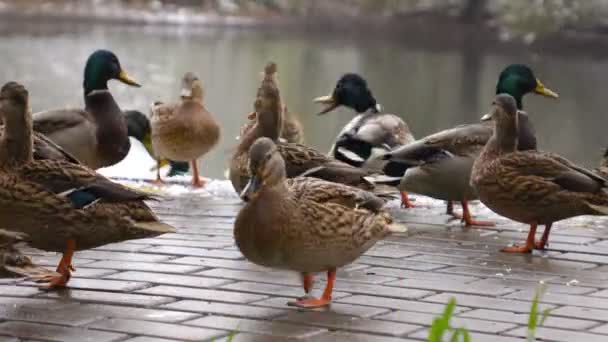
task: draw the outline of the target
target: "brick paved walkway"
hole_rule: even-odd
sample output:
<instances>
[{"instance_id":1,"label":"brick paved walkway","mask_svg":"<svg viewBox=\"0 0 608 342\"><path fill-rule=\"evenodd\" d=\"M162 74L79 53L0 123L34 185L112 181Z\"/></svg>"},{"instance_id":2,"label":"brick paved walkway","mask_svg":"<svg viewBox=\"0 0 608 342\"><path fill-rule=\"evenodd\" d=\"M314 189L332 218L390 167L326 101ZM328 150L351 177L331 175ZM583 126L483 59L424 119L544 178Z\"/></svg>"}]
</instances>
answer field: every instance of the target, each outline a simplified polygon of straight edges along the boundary
<instances>
[{"instance_id":1,"label":"brick paved walkway","mask_svg":"<svg viewBox=\"0 0 608 342\"><path fill-rule=\"evenodd\" d=\"M576 227L564 224L554 227L550 252L528 256L502 254L497 250L510 242L523 240L526 232L522 226L505 222L493 230L464 229L455 223L447 226L442 207L397 211L395 216L409 224L408 235L393 237L379 244L356 263L339 272L334 305L327 311L301 311L285 306L286 301L302 294L296 273L268 271L245 261L232 243L232 223L239 206L238 200L181 197L154 204L160 216L177 227L179 232L160 237L110 245L78 253L74 263L77 269L69 290L57 293L45 293L26 283L14 284L14 280L0 280L0 341L39 340L66 341L118 341L141 342L225 340L230 331L241 331L233 341L348 341L361 342L424 341L432 318L441 311L451 296L458 300L458 314L452 325L465 326L473 332L473 342L500 342L523 341L531 299L540 280L549 284L544 306L554 308L551 316L537 334L544 341L583 342L608 342L608 240L603 221L593 217ZM43 265L56 266L58 255L29 251L36 254L35 261ZM316 291L323 287L321 276Z\"/></svg>"}]
</instances>

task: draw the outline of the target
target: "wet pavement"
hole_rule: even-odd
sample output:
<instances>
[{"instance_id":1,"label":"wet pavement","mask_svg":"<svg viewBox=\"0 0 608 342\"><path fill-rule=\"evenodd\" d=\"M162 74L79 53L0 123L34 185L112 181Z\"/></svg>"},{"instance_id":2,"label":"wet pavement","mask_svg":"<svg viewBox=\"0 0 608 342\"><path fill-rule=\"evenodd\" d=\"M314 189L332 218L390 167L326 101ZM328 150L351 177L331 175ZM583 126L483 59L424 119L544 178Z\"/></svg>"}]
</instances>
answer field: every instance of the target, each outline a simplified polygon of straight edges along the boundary
<instances>
[{"instance_id":1,"label":"wet pavement","mask_svg":"<svg viewBox=\"0 0 608 342\"><path fill-rule=\"evenodd\" d=\"M457 299L457 311L451 325L470 329L473 342L501 342L524 341L531 300L539 283L545 283L547 290L541 307L552 309L551 314L536 336L544 341L608 341L608 233L605 220L589 218L557 224L553 230L548 251L531 255L509 255L499 252L500 248L510 243L523 241L527 232L524 226L502 220L496 229L464 229L455 221L448 222L442 205L395 211L396 219L408 223L409 233L393 236L379 243L355 263L339 272L332 306L327 310L305 311L286 306L286 302L302 294L297 274L268 270L246 262L232 242L232 223L240 205L238 199L214 199L195 196L183 196L170 200L151 204L163 219L177 227L178 232L151 239L134 240L77 253L73 263L77 269L68 289L58 292L40 292L33 284L12 279L0 280L0 341L119 341L140 342L185 341L225 341L236 331L233 341L342 341L367 342L426 341L429 325L452 296ZM54 268L60 256L28 249L35 262ZM325 276L319 275L314 293L321 293Z\"/></svg>"}]
</instances>

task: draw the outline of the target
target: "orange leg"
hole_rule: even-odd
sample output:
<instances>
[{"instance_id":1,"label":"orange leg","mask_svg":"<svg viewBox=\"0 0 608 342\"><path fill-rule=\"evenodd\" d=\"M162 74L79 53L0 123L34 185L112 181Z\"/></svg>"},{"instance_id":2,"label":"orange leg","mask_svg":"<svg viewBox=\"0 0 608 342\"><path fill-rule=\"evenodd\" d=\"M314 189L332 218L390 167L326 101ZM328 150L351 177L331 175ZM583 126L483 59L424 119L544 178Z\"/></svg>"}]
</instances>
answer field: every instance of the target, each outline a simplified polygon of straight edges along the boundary
<instances>
[{"instance_id":1,"label":"orange leg","mask_svg":"<svg viewBox=\"0 0 608 342\"><path fill-rule=\"evenodd\" d=\"M199 175L198 166L196 160L191 160L193 172L192 179L192 183L193 187L195 187L199 188L204 187L205 183L205 182L200 179Z\"/></svg>"},{"instance_id":2,"label":"orange leg","mask_svg":"<svg viewBox=\"0 0 608 342\"><path fill-rule=\"evenodd\" d=\"M335 280L336 276L336 270L332 269L327 271L327 284L321 298L311 298L301 299L295 302L289 303L287 304L294 306L305 308L315 308L327 306L331 304L332 294Z\"/></svg>"},{"instance_id":3,"label":"orange leg","mask_svg":"<svg viewBox=\"0 0 608 342\"><path fill-rule=\"evenodd\" d=\"M535 243L535 248L540 250L544 250L548 245L548 241L552 224L552 223L545 225L545 229L541 238L541 240Z\"/></svg>"},{"instance_id":4,"label":"orange leg","mask_svg":"<svg viewBox=\"0 0 608 342\"><path fill-rule=\"evenodd\" d=\"M48 284L42 286L42 288L49 289L54 289L61 288L65 287L67 283L71 277L71 271L76 271L72 264L72 258L76 248L76 243L74 239L69 239L66 243L66 248L58 265L56 271L59 274L52 275L48 275L35 279L37 283L38 282L44 282Z\"/></svg>"},{"instance_id":5,"label":"orange leg","mask_svg":"<svg viewBox=\"0 0 608 342\"><path fill-rule=\"evenodd\" d=\"M160 172L161 167L161 163L160 159L157 159L156 179L153 183L158 185L162 185L166 183L162 180Z\"/></svg>"},{"instance_id":6,"label":"orange leg","mask_svg":"<svg viewBox=\"0 0 608 342\"><path fill-rule=\"evenodd\" d=\"M401 207L404 208L412 208L417 207L409 200L408 193L404 191L402 191L400 192L401 196Z\"/></svg>"},{"instance_id":7,"label":"orange leg","mask_svg":"<svg viewBox=\"0 0 608 342\"><path fill-rule=\"evenodd\" d=\"M462 220L465 222L465 226L467 227L472 226L495 226L495 222L485 221L478 221L473 219L469 209L468 207L468 203L465 199L464 201L461 201L461 203L463 210Z\"/></svg>"},{"instance_id":8,"label":"orange leg","mask_svg":"<svg viewBox=\"0 0 608 342\"><path fill-rule=\"evenodd\" d=\"M535 246L535 236L537 228L537 224L535 223L530 225L529 233L526 241L524 245L518 246L506 247L502 249L503 252L510 253L531 253Z\"/></svg>"},{"instance_id":9,"label":"orange leg","mask_svg":"<svg viewBox=\"0 0 608 342\"><path fill-rule=\"evenodd\" d=\"M314 275L310 273L306 272L302 272L301 275L303 287L305 292L305 296L298 298L298 300L302 300L310 298L310 293L312 289L314 282Z\"/></svg>"}]
</instances>

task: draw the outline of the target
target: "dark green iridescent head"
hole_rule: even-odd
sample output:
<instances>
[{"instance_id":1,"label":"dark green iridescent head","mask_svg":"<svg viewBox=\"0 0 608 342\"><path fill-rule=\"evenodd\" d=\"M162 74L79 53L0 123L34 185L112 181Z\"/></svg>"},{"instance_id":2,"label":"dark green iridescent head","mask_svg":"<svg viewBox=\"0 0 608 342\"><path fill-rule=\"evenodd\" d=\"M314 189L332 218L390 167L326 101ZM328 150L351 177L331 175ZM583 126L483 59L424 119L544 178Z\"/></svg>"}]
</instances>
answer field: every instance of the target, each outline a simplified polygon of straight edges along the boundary
<instances>
[{"instance_id":1,"label":"dark green iridescent head","mask_svg":"<svg viewBox=\"0 0 608 342\"><path fill-rule=\"evenodd\" d=\"M353 73L349 73L344 75L340 78L331 94L327 96L318 97L314 101L325 105L325 108L318 114L324 114L329 112L340 106L345 106L354 110L358 113L362 113L367 111L376 112L380 111L380 107L369 88L366 80L360 75Z\"/></svg>"},{"instance_id":2,"label":"dark green iridescent head","mask_svg":"<svg viewBox=\"0 0 608 342\"><path fill-rule=\"evenodd\" d=\"M506 93L514 97L516 101L518 109L523 109L523 105L522 102L523 96L529 93L534 93L548 97L557 98L558 94L547 88L543 85L541 81L536 78L532 71L528 66L520 64L512 64L505 68L500 74L496 89L496 94Z\"/></svg>"},{"instance_id":3,"label":"dark green iridescent head","mask_svg":"<svg viewBox=\"0 0 608 342\"><path fill-rule=\"evenodd\" d=\"M137 87L141 87L138 83L128 75L128 73L122 68L118 59L115 54L107 50L97 50L88 58L84 72L84 80L83 85L85 96L95 90L102 90L107 89L107 82L112 79L118 80L125 84Z\"/></svg>"}]
</instances>

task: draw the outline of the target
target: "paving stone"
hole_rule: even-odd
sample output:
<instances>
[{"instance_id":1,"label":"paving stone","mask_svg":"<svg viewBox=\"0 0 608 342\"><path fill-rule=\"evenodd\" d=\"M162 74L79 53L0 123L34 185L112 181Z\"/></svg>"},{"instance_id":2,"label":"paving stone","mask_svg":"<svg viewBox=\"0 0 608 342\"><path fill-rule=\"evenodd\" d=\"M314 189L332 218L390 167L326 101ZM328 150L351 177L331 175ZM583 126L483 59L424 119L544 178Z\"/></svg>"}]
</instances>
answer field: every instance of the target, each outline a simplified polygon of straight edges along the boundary
<instances>
[{"instance_id":1,"label":"paving stone","mask_svg":"<svg viewBox=\"0 0 608 342\"><path fill-rule=\"evenodd\" d=\"M0 297L0 309L5 310L7 309L5 307L44 310L58 310L67 307L79 305L76 303L68 302L51 299L34 298L14 297Z\"/></svg>"},{"instance_id":2,"label":"paving stone","mask_svg":"<svg viewBox=\"0 0 608 342\"><path fill-rule=\"evenodd\" d=\"M395 287L362 284L356 283L341 282L336 282L334 289L355 294L370 294L379 296L399 298L410 299L414 299L424 297L433 294L433 292L428 291Z\"/></svg>"},{"instance_id":3,"label":"paving stone","mask_svg":"<svg viewBox=\"0 0 608 342\"><path fill-rule=\"evenodd\" d=\"M244 317L251 318L256 318L260 319L265 318L273 318L286 313L286 310L255 306L223 303L187 300L180 301L164 305L163 308L202 313Z\"/></svg>"},{"instance_id":4,"label":"paving stone","mask_svg":"<svg viewBox=\"0 0 608 342\"><path fill-rule=\"evenodd\" d=\"M527 313L529 312L531 303L526 301L498 298L451 293L442 293L437 295L425 298L424 300L426 301L445 304L452 298L456 299L458 305L476 308L485 308L510 311L514 312ZM539 306L541 310L548 308L552 308L555 306L544 304ZM525 298L529 300L533 297L532 296Z\"/></svg>"},{"instance_id":5,"label":"paving stone","mask_svg":"<svg viewBox=\"0 0 608 342\"><path fill-rule=\"evenodd\" d=\"M218 278L224 278L245 281L268 283L297 286L301 285L301 278L294 272L264 272L241 270L232 270L215 268L217 269L206 270L195 274L195 275Z\"/></svg>"},{"instance_id":6,"label":"paving stone","mask_svg":"<svg viewBox=\"0 0 608 342\"><path fill-rule=\"evenodd\" d=\"M262 321L247 319L243 319L212 315L191 321L185 322L184 324L199 326L208 328L225 329L223 330L234 331L279 336L305 338L320 334L327 330L315 327L309 327L305 326L273 321Z\"/></svg>"},{"instance_id":7,"label":"paving stone","mask_svg":"<svg viewBox=\"0 0 608 342\"><path fill-rule=\"evenodd\" d=\"M305 293L301 287L296 287L284 286L276 284L269 284L249 282L238 282L222 286L219 288L252 293L257 293L277 296L292 297L299 297ZM331 298L337 299L349 295L348 293L338 291L334 291Z\"/></svg>"},{"instance_id":8,"label":"paving stone","mask_svg":"<svg viewBox=\"0 0 608 342\"><path fill-rule=\"evenodd\" d=\"M39 293L40 291L38 288L34 287L21 286L9 285L0 285L0 296L21 296L25 297L35 295Z\"/></svg>"},{"instance_id":9,"label":"paving stone","mask_svg":"<svg viewBox=\"0 0 608 342\"><path fill-rule=\"evenodd\" d=\"M419 279L436 280L448 280L453 282L466 283L472 282L480 279L479 278L470 276L455 275L423 271L419 271L407 270L383 267L371 267L364 270L367 271L365 272L372 274L386 275L394 277L410 279L414 279L421 280Z\"/></svg>"},{"instance_id":10,"label":"paving stone","mask_svg":"<svg viewBox=\"0 0 608 342\"><path fill-rule=\"evenodd\" d=\"M157 321L167 323L179 322L192 319L197 317L197 314L160 308L140 308L128 306L107 305L89 304L80 304L78 307L71 309L76 311L108 318L114 318L133 319L149 321Z\"/></svg>"},{"instance_id":11,"label":"paving stone","mask_svg":"<svg viewBox=\"0 0 608 342\"><path fill-rule=\"evenodd\" d=\"M144 336L140 336L138 337L133 338L123 341L126 342L176 342L180 340L167 339L161 338L148 337Z\"/></svg>"},{"instance_id":12,"label":"paving stone","mask_svg":"<svg viewBox=\"0 0 608 342\"><path fill-rule=\"evenodd\" d=\"M529 317L528 313L524 314L512 313L512 312L482 309L475 310L464 312L458 315L460 317L464 317L477 318L486 320L515 323L522 325L527 325ZM549 327L562 328L572 330L584 330L597 325L600 323L594 321L568 318L556 317L556 311L563 308L558 308L560 309L552 310L542 326Z\"/></svg>"},{"instance_id":13,"label":"paving stone","mask_svg":"<svg viewBox=\"0 0 608 342\"><path fill-rule=\"evenodd\" d=\"M108 269L103 269L83 267L78 267L77 271L72 274L73 278L93 278L98 279L111 274L116 273L119 271Z\"/></svg>"},{"instance_id":14,"label":"paving stone","mask_svg":"<svg viewBox=\"0 0 608 342\"><path fill-rule=\"evenodd\" d=\"M127 270L142 271L162 273L169 273L186 274L195 272L201 270L201 267L186 265L182 265L159 263L132 262L122 261L113 261L110 260L106 261L100 261L87 265L90 267L105 268L119 270Z\"/></svg>"},{"instance_id":15,"label":"paving stone","mask_svg":"<svg viewBox=\"0 0 608 342\"><path fill-rule=\"evenodd\" d=\"M359 333L339 332L335 332L330 334L324 334L320 336L315 336L314 341L317 342L415 342L415 340L401 338L382 336L372 335Z\"/></svg>"},{"instance_id":16,"label":"paving stone","mask_svg":"<svg viewBox=\"0 0 608 342\"><path fill-rule=\"evenodd\" d=\"M424 255L417 255L409 258L410 260L435 263L456 266L478 266L483 263L489 267L509 267L515 270L520 270L542 271L548 273L562 274L574 270L581 270L595 268L595 264L590 263L561 260L553 260L549 261L541 257L531 257L527 255L512 255L506 256L499 254L493 256L494 258L475 259L469 258L463 259L446 256Z\"/></svg>"},{"instance_id":17,"label":"paving stone","mask_svg":"<svg viewBox=\"0 0 608 342\"><path fill-rule=\"evenodd\" d=\"M266 298L266 296L261 295L235 292L218 290L200 289L183 287L159 285L157 286L138 291L138 293L153 295L169 296L178 298L195 299L214 301L237 303L248 303Z\"/></svg>"},{"instance_id":18,"label":"paving stone","mask_svg":"<svg viewBox=\"0 0 608 342\"><path fill-rule=\"evenodd\" d=\"M212 342L300 342L304 340L292 337L276 336L263 335L248 333L244 333L243 332L234 334ZM318 335L316 335L310 339L305 340L312 340L316 341L318 339Z\"/></svg>"},{"instance_id":19,"label":"paving stone","mask_svg":"<svg viewBox=\"0 0 608 342\"><path fill-rule=\"evenodd\" d=\"M108 319L91 324L90 327L96 329L123 333L182 340L193 341L209 340L226 335L225 331L172 324L136 320L114 319Z\"/></svg>"},{"instance_id":20,"label":"paving stone","mask_svg":"<svg viewBox=\"0 0 608 342\"><path fill-rule=\"evenodd\" d=\"M591 330L590 332L601 334L603 334L608 335L608 324L604 324Z\"/></svg>"},{"instance_id":21,"label":"paving stone","mask_svg":"<svg viewBox=\"0 0 608 342\"><path fill-rule=\"evenodd\" d=\"M450 324L454 327L463 327L471 331L475 331L495 334L518 327L514 324L477 319L457 317L452 317ZM430 326L437 315L436 314L422 313L407 311L397 311L375 317L375 319L380 320L394 321L399 322Z\"/></svg>"},{"instance_id":22,"label":"paving stone","mask_svg":"<svg viewBox=\"0 0 608 342\"><path fill-rule=\"evenodd\" d=\"M160 284L173 285L178 284L182 286L195 287L201 287L208 288L222 285L232 282L229 280L219 279L215 279L197 276L189 276L170 274L162 274L150 272L126 271L128 272L114 273L106 278L128 280Z\"/></svg>"},{"instance_id":23,"label":"paving stone","mask_svg":"<svg viewBox=\"0 0 608 342\"><path fill-rule=\"evenodd\" d=\"M176 258L168 262L179 264L194 265L198 266L224 268L230 269L245 270L251 270L268 271L269 269L259 266L245 260L234 260L211 258L187 257L180 258Z\"/></svg>"},{"instance_id":24,"label":"paving stone","mask_svg":"<svg viewBox=\"0 0 608 342\"><path fill-rule=\"evenodd\" d=\"M139 289L149 286L149 284L144 282L128 281L112 280L100 279L76 278L76 277L70 280L69 285L70 289L95 290L117 291L121 291L128 292Z\"/></svg>"},{"instance_id":25,"label":"paving stone","mask_svg":"<svg viewBox=\"0 0 608 342\"><path fill-rule=\"evenodd\" d=\"M387 283L383 285L390 286L412 288L435 291L447 291L472 294L495 296L499 296L514 292L516 290L500 286L493 287L475 286L475 285L452 281L449 278L444 280L407 279Z\"/></svg>"},{"instance_id":26,"label":"paving stone","mask_svg":"<svg viewBox=\"0 0 608 342\"><path fill-rule=\"evenodd\" d=\"M376 307L346 304L333 301L330 306L321 308L307 309L309 311L313 311L324 312L329 311L337 314L361 317L370 317L384 313L386 313L390 310L387 308L380 308ZM294 300L293 298L277 297L273 297L264 300L251 303L255 305L272 307L282 309L298 310L298 308L290 306L286 306L287 303Z\"/></svg>"},{"instance_id":27,"label":"paving stone","mask_svg":"<svg viewBox=\"0 0 608 342\"><path fill-rule=\"evenodd\" d=\"M339 315L332 312L291 311L285 318L280 318L279 320L302 324L313 325L334 329L338 329L356 332L371 333L394 336L402 336L420 329L420 326L409 324L382 321L363 318L359 318L351 316Z\"/></svg>"},{"instance_id":28,"label":"paving stone","mask_svg":"<svg viewBox=\"0 0 608 342\"><path fill-rule=\"evenodd\" d=\"M404 310L420 312L426 312L436 314L442 313L445 307L445 303L441 304L437 304L420 301L410 300L402 300L377 296L355 295L336 300L336 302L345 303L349 303L357 305L379 307L395 310L399 309ZM463 307L459 304L455 309L455 312L460 312L469 308Z\"/></svg>"},{"instance_id":29,"label":"paving stone","mask_svg":"<svg viewBox=\"0 0 608 342\"><path fill-rule=\"evenodd\" d=\"M161 235L162 239L181 240L185 240L192 241L190 240L200 241L223 242L228 242L231 246L234 242L234 238L231 236L221 236L205 235L185 234L179 233L169 233Z\"/></svg>"},{"instance_id":30,"label":"paving stone","mask_svg":"<svg viewBox=\"0 0 608 342\"><path fill-rule=\"evenodd\" d=\"M78 256L81 257L94 260L115 260L119 261L142 262L161 262L169 259L170 257L163 255L159 255L140 253L136 253L114 252L110 251L88 250L78 252Z\"/></svg>"},{"instance_id":31,"label":"paving stone","mask_svg":"<svg viewBox=\"0 0 608 342\"><path fill-rule=\"evenodd\" d=\"M560 275L518 270L514 270L510 267L498 267L498 268L467 266L453 266L444 268L438 271L441 274L458 274L474 276L481 278L511 279L533 281L537 282L544 281L546 282L554 279L558 279Z\"/></svg>"},{"instance_id":32,"label":"paving stone","mask_svg":"<svg viewBox=\"0 0 608 342\"><path fill-rule=\"evenodd\" d=\"M153 253L173 255L194 256L207 257L214 258L237 259L243 258L243 255L239 251L234 251L215 249L211 250L209 249L195 248L191 247L169 246L164 245L146 249L144 252L149 253Z\"/></svg>"},{"instance_id":33,"label":"paving stone","mask_svg":"<svg viewBox=\"0 0 608 342\"><path fill-rule=\"evenodd\" d=\"M48 310L43 307L34 308L25 306L12 306L2 305L0 308L0 320L25 321L29 322L53 324L71 326L81 326L103 318L103 316L95 313L87 312L80 310L78 305L74 306L69 306L52 310Z\"/></svg>"},{"instance_id":34,"label":"paving stone","mask_svg":"<svg viewBox=\"0 0 608 342\"><path fill-rule=\"evenodd\" d=\"M134 243L140 240L131 240L128 242L112 243L98 247L93 249L93 251L102 251L123 252L134 253L144 249L150 247L149 245Z\"/></svg>"},{"instance_id":35,"label":"paving stone","mask_svg":"<svg viewBox=\"0 0 608 342\"><path fill-rule=\"evenodd\" d=\"M551 310L551 317L557 316L578 318L588 320L592 320L604 322L608 322L608 310L594 309L582 307L574 306L564 306Z\"/></svg>"},{"instance_id":36,"label":"paving stone","mask_svg":"<svg viewBox=\"0 0 608 342\"><path fill-rule=\"evenodd\" d=\"M544 303L563 305L569 305L586 307L604 309L608 309L608 299L595 297L561 294L556 294L548 292L545 292L541 298L540 301ZM516 292L505 297L505 298L518 299L528 299L533 298L534 294L533 290L525 290Z\"/></svg>"},{"instance_id":37,"label":"paving stone","mask_svg":"<svg viewBox=\"0 0 608 342\"><path fill-rule=\"evenodd\" d=\"M403 258L411 256L417 254L416 252L409 251L402 246L393 244L380 243L375 245L375 246L366 252L366 255L375 257L394 258Z\"/></svg>"},{"instance_id":38,"label":"paving stone","mask_svg":"<svg viewBox=\"0 0 608 342\"><path fill-rule=\"evenodd\" d=\"M127 335L116 333L112 333L92 330L84 328L66 327L33 323L25 322L4 322L0 324L0 335L5 335L12 336L24 339L35 339L49 341L72 342L82 342L85 335L88 340L99 342L112 341L116 341L124 339Z\"/></svg>"},{"instance_id":39,"label":"paving stone","mask_svg":"<svg viewBox=\"0 0 608 342\"><path fill-rule=\"evenodd\" d=\"M527 290L539 286L540 282L529 281L517 279L505 279L493 278L491 279L485 279L470 283L473 286L485 287L502 286L518 290ZM576 294L578 295L583 294L588 294L597 291L595 288L578 286L568 286L544 282L546 291L553 293Z\"/></svg>"},{"instance_id":40,"label":"paving stone","mask_svg":"<svg viewBox=\"0 0 608 342\"><path fill-rule=\"evenodd\" d=\"M470 332L471 342L529 342L524 338L515 337L509 336L502 336L494 334L488 334L477 332ZM428 330L425 329L415 333L408 337L414 338L427 340L428 336Z\"/></svg>"},{"instance_id":41,"label":"paving stone","mask_svg":"<svg viewBox=\"0 0 608 342\"><path fill-rule=\"evenodd\" d=\"M577 332L568 330L551 328L539 327L536 331L536 338L543 341L568 342L578 341L585 342L605 342L607 337L604 335L593 334L584 332ZM527 336L527 327L525 328L518 328L505 334L523 337Z\"/></svg>"},{"instance_id":42,"label":"paving stone","mask_svg":"<svg viewBox=\"0 0 608 342\"><path fill-rule=\"evenodd\" d=\"M205 248L217 249L220 248L228 247L233 245L233 241L211 241L194 239L190 239L184 238L185 239L168 238L164 235L160 236L162 237L154 238L137 240L133 240L133 243L145 244L150 246L175 246Z\"/></svg>"},{"instance_id":43,"label":"paving stone","mask_svg":"<svg viewBox=\"0 0 608 342\"><path fill-rule=\"evenodd\" d=\"M57 253L52 254L38 255L32 255L32 259L33 263L38 264L36 265L48 267L52 269L56 268L61 258L61 254ZM78 268L79 267L93 263L96 260L91 259L87 259L80 257L77 252L73 259L73 265Z\"/></svg>"},{"instance_id":44,"label":"paving stone","mask_svg":"<svg viewBox=\"0 0 608 342\"><path fill-rule=\"evenodd\" d=\"M608 264L608 255L603 255L593 254L581 253L569 252L553 256L552 258L566 260L587 262L595 264L601 264L605 265Z\"/></svg>"},{"instance_id":45,"label":"paving stone","mask_svg":"<svg viewBox=\"0 0 608 342\"><path fill-rule=\"evenodd\" d=\"M413 261L409 259L402 259L396 262L392 259L376 257L372 257L365 255L357 259L356 263L379 266L383 266L400 269L407 269L423 271L430 271L446 267L446 265L440 265L433 263L429 263L423 262Z\"/></svg>"},{"instance_id":46,"label":"paving stone","mask_svg":"<svg viewBox=\"0 0 608 342\"><path fill-rule=\"evenodd\" d=\"M68 299L73 301L105 303L112 304L118 304L140 306L150 306L168 303L169 302L174 301L174 299L169 297L145 295L141 294L135 294L111 292L92 291L82 290L69 290L62 292L49 292L41 295L44 297Z\"/></svg>"}]
</instances>

